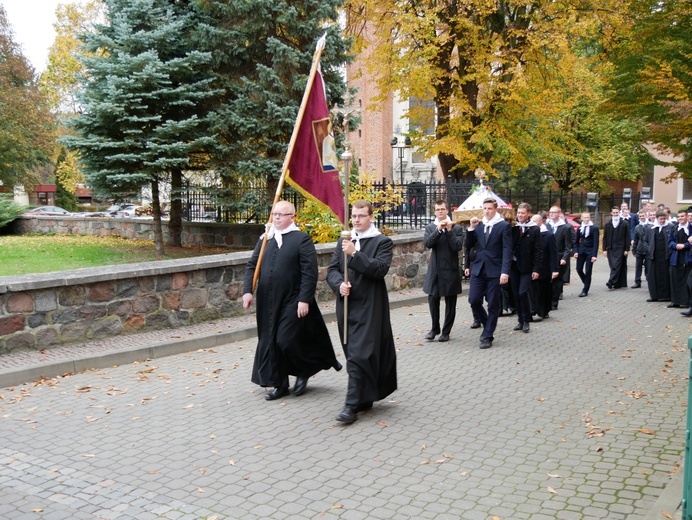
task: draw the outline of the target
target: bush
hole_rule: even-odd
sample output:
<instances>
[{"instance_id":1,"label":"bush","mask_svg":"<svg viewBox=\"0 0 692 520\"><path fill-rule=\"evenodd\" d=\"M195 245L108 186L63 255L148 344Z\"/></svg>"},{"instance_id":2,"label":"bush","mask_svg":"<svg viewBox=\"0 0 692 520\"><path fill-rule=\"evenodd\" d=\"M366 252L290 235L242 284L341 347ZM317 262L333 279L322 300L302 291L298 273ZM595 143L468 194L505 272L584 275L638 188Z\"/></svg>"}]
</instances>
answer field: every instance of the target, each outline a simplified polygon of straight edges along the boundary
<instances>
[{"instance_id":1,"label":"bush","mask_svg":"<svg viewBox=\"0 0 692 520\"><path fill-rule=\"evenodd\" d=\"M15 203L11 197L7 196L0 197L0 229L13 221L28 209Z\"/></svg>"}]
</instances>

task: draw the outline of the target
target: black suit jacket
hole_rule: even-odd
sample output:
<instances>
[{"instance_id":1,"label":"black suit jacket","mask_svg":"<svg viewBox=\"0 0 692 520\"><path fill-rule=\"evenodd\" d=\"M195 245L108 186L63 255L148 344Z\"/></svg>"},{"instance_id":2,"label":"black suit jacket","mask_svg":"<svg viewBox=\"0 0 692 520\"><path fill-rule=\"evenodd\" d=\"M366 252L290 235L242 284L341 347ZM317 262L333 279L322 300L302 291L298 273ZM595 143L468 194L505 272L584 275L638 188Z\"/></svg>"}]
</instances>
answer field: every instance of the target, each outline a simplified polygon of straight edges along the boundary
<instances>
[{"instance_id":1,"label":"black suit jacket","mask_svg":"<svg viewBox=\"0 0 692 520\"><path fill-rule=\"evenodd\" d=\"M513 251L517 269L519 273L526 274L534 272L540 272L542 263L543 251L541 240L540 226L535 226L527 227L522 234L521 229L519 225L512 227Z\"/></svg>"},{"instance_id":2,"label":"black suit jacket","mask_svg":"<svg viewBox=\"0 0 692 520\"><path fill-rule=\"evenodd\" d=\"M568 261L572 248L572 228L570 224L566 223L556 228L552 227L553 234L555 239L557 252L559 261L563 260Z\"/></svg>"},{"instance_id":3,"label":"black suit jacket","mask_svg":"<svg viewBox=\"0 0 692 520\"><path fill-rule=\"evenodd\" d=\"M499 278L501 274L509 275L512 257L512 238L509 224L504 220L493 225L487 244L484 235L485 228L482 222L477 225L473 231L466 232L466 253L467 264L465 268L469 268L472 275L479 276L484 267L484 277L491 278ZM478 245L473 263L469 265L469 252L476 244Z\"/></svg>"},{"instance_id":4,"label":"black suit jacket","mask_svg":"<svg viewBox=\"0 0 692 520\"><path fill-rule=\"evenodd\" d=\"M581 226L577 231L577 235L573 250L579 255L585 255L591 257L598 257L599 237L599 229L595 225L591 225L588 238L583 236Z\"/></svg>"},{"instance_id":5,"label":"black suit jacket","mask_svg":"<svg viewBox=\"0 0 692 520\"><path fill-rule=\"evenodd\" d=\"M540 233L543 254L542 257L542 264L539 273L539 279L544 280L551 280L553 272L559 272L559 264L555 241L552 231L548 230Z\"/></svg>"},{"instance_id":6,"label":"black suit jacket","mask_svg":"<svg viewBox=\"0 0 692 520\"><path fill-rule=\"evenodd\" d=\"M630 231L629 222L621 219L617 228L613 228L612 220L608 220L604 227L603 246L603 251L613 250L614 252L625 251L629 251L631 242L630 237Z\"/></svg>"}]
</instances>

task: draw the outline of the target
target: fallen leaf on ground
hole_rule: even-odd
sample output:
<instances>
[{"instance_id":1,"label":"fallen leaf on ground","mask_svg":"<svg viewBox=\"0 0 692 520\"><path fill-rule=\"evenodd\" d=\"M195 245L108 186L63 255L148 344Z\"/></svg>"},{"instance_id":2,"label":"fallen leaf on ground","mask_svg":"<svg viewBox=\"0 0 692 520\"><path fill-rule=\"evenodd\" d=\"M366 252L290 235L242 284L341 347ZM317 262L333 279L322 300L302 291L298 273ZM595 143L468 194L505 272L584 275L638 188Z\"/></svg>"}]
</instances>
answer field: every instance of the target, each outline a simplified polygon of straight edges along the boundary
<instances>
[{"instance_id":1,"label":"fallen leaf on ground","mask_svg":"<svg viewBox=\"0 0 692 520\"><path fill-rule=\"evenodd\" d=\"M553 488L549 486L548 485L547 489L550 493L555 494L557 494L557 491Z\"/></svg>"},{"instance_id":2,"label":"fallen leaf on ground","mask_svg":"<svg viewBox=\"0 0 692 520\"><path fill-rule=\"evenodd\" d=\"M655 433L654 431L642 428L635 430L638 431L641 433L649 435L655 435Z\"/></svg>"}]
</instances>

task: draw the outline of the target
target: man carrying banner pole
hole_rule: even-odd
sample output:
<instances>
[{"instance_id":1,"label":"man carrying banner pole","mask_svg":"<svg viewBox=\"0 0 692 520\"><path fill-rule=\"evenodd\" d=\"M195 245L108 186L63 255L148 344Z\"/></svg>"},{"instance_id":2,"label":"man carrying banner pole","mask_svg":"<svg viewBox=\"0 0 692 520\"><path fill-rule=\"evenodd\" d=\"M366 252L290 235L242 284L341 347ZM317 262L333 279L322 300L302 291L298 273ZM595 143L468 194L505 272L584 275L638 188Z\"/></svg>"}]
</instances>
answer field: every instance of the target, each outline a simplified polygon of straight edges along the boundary
<instances>
[{"instance_id":1,"label":"man carrying banner pole","mask_svg":"<svg viewBox=\"0 0 692 520\"><path fill-rule=\"evenodd\" d=\"M391 265L393 252L392 239L380 233L373 222L373 206L369 201L359 200L353 204L351 215L353 230L338 241L327 271L327 282L337 296L337 317L341 339L347 362L348 384L344 410L336 417L337 421L347 424L357 421L357 413L372 408L373 402L383 399L397 389L396 357L390 317L389 303L385 277ZM350 309L347 315L344 311L346 297L350 300ZM349 331L348 344L345 340L346 327Z\"/></svg>"}]
</instances>

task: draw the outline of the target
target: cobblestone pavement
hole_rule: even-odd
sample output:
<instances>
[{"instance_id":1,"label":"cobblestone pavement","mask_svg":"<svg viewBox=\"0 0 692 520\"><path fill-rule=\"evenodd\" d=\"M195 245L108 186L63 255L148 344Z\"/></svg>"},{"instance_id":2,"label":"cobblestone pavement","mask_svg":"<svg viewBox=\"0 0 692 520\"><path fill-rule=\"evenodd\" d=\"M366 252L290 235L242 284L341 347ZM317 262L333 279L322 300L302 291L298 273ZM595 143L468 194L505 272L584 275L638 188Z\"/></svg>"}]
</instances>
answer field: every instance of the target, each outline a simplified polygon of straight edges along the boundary
<instances>
[{"instance_id":1,"label":"cobblestone pavement","mask_svg":"<svg viewBox=\"0 0 692 520\"><path fill-rule=\"evenodd\" d=\"M333 420L342 407L347 379L345 370L324 372L311 379L305 395L266 403L263 390L249 382L255 342L252 338L197 351L0 389L0 519L281 519L285 518L400 519L645 519L676 472L684 453L688 358L687 340L692 322L664 304L646 304L646 289L608 291L605 287L606 261L596 263L594 284L588 298L577 298L580 288L575 275L558 310L547 320L532 325L530 334L512 331L516 318L501 317L492 349L478 350L478 331L468 329L472 318L465 298L459 299L457 321L449 343L423 341L429 326L427 305L402 306L391 313L398 347L399 390L347 427ZM338 345L335 324L329 325L333 340ZM660 510L651 519L676 512Z\"/></svg>"}]
</instances>

